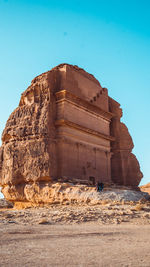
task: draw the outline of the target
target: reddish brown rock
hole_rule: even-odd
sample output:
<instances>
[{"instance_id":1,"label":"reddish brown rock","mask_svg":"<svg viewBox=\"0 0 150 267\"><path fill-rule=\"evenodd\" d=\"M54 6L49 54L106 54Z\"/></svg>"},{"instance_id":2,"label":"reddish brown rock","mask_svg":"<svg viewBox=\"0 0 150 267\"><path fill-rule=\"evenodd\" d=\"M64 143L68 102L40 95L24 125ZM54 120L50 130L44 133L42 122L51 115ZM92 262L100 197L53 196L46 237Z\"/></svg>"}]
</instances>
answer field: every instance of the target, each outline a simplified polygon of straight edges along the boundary
<instances>
[{"instance_id":1,"label":"reddish brown rock","mask_svg":"<svg viewBox=\"0 0 150 267\"><path fill-rule=\"evenodd\" d=\"M134 154L131 153L134 146L133 143L132 139L125 124L124 124L120 122L120 118L122 117L122 111L120 108L120 104L111 98L109 98L109 108L110 110L114 115L111 122L110 129L111 135L115 137L115 141L113 142L112 143L112 148L111 169L111 178L113 182L119 184L135 186L136 187L140 183L141 179L143 176L140 170L140 167L138 162Z\"/></svg>"},{"instance_id":2,"label":"reddish brown rock","mask_svg":"<svg viewBox=\"0 0 150 267\"><path fill-rule=\"evenodd\" d=\"M108 96L108 92L106 88L102 88L99 82L91 75L76 66L65 64L61 64L53 69L36 77L26 91L22 94L19 106L9 117L2 135L2 145L0 149L0 184L4 195L8 200L17 201L25 201L34 199L35 188L40 191L50 186L52 182L59 180L94 184L99 181L109 184L113 183L137 187L142 177L138 161L132 153L133 145L132 139L128 132L127 128L120 120L122 113L120 108L120 104Z\"/></svg>"}]
</instances>

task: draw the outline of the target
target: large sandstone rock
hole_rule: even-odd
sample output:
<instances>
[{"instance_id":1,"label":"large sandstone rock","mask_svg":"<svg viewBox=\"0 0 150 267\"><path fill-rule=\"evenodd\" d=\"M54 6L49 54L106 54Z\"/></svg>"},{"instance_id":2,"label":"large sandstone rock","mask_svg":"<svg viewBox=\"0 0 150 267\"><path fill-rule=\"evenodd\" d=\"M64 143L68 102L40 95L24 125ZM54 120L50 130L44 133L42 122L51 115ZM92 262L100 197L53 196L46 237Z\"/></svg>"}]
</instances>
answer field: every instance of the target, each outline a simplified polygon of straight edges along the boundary
<instances>
[{"instance_id":1,"label":"large sandstone rock","mask_svg":"<svg viewBox=\"0 0 150 267\"><path fill-rule=\"evenodd\" d=\"M35 192L39 192L41 197L43 189L45 193L53 182L59 179L66 181L70 180L76 183L80 183L95 184L98 180L109 184L113 183L136 187L139 183L142 177L138 161L132 153L133 145L132 139L127 128L120 120L122 113L120 108L120 104L108 96L108 92L106 88L102 88L100 84L92 75L77 67L66 64L61 64L53 69L36 77L26 91L22 94L19 105L10 116L2 135L2 145L0 149L0 185L5 198L12 201L33 201Z\"/></svg>"}]
</instances>

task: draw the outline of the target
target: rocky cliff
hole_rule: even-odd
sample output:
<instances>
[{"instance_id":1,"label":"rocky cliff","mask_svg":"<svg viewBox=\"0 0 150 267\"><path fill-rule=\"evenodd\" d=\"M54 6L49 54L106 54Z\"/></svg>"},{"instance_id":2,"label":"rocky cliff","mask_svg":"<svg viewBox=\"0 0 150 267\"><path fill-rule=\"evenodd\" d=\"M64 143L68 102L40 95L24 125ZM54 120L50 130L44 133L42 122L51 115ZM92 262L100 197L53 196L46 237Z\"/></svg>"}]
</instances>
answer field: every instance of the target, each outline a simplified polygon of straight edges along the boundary
<instances>
[{"instance_id":1,"label":"rocky cliff","mask_svg":"<svg viewBox=\"0 0 150 267\"><path fill-rule=\"evenodd\" d=\"M132 138L129 133L126 125L120 121L120 120L122 116L122 109L120 108L120 104L113 99L109 97L109 107L110 111L115 115L112 119L110 127L111 135L115 137L115 141L113 142L112 143L112 148L111 169L111 176L112 180L114 183L132 186L138 186L143 176L142 172L140 170L140 166L138 161L136 157L132 152L132 150L134 146Z\"/></svg>"}]
</instances>

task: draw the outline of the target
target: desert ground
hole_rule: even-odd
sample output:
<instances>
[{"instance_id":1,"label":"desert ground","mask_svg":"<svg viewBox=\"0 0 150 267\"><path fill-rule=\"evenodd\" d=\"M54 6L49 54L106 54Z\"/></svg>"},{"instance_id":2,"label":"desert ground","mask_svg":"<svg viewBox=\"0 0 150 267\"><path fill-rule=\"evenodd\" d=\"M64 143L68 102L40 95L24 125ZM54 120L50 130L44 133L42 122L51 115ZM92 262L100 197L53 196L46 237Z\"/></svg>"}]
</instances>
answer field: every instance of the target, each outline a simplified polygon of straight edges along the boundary
<instances>
[{"instance_id":1,"label":"desert ground","mask_svg":"<svg viewBox=\"0 0 150 267\"><path fill-rule=\"evenodd\" d=\"M150 225L102 225L98 223L80 223L82 224L67 225L63 224L57 225L20 225L12 224L1 228L1 248L0 252L1 266L79 266L136 266L150 266L149 240L150 234Z\"/></svg>"},{"instance_id":2,"label":"desert ground","mask_svg":"<svg viewBox=\"0 0 150 267\"><path fill-rule=\"evenodd\" d=\"M1 207L0 212L0 266L83 266L108 266L117 267L121 266L150 267L150 255L149 251L150 243L150 203L133 202L121 203L103 201L100 205L89 205L85 204L79 205L50 205L46 207L40 207L20 209Z\"/></svg>"}]
</instances>

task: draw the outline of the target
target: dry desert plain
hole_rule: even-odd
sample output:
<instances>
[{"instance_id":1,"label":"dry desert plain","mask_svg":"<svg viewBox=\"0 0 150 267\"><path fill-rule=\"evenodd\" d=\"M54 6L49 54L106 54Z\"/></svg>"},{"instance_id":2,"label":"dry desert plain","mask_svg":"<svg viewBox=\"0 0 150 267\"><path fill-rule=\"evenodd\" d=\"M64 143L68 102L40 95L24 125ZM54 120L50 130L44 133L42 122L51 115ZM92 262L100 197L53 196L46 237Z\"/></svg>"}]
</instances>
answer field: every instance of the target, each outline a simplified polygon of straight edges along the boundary
<instances>
[{"instance_id":1,"label":"dry desert plain","mask_svg":"<svg viewBox=\"0 0 150 267\"><path fill-rule=\"evenodd\" d=\"M102 201L102 203L97 205L84 204L50 205L46 207L40 207L21 209L9 208L1 205L0 214L0 266L84 266L108 266L117 267L121 266L150 267L150 202L140 203L131 202L121 203Z\"/></svg>"}]
</instances>

